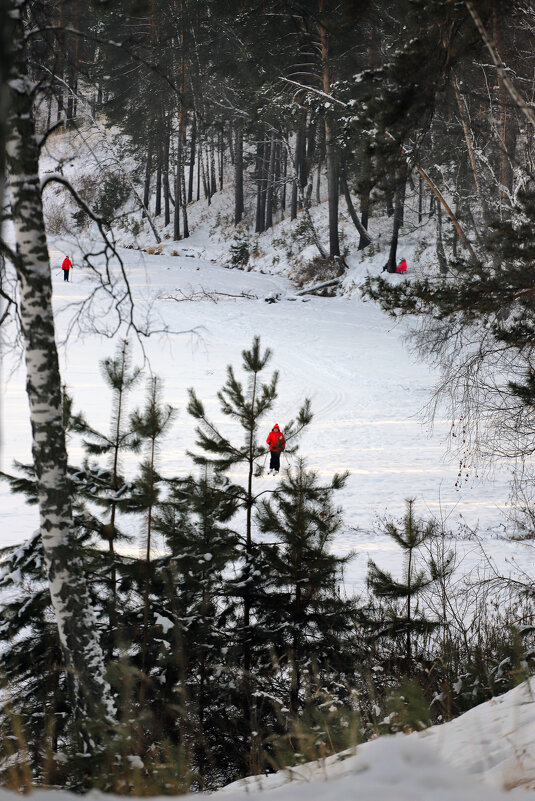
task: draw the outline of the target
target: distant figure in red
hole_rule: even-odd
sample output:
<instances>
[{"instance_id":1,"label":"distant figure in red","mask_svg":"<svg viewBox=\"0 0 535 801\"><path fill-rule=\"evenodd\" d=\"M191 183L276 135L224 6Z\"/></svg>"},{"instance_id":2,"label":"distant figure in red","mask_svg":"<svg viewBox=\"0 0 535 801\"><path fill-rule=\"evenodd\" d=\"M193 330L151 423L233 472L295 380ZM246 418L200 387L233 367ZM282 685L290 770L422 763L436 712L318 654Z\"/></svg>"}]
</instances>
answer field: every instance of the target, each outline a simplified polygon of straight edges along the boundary
<instances>
[{"instance_id":1,"label":"distant figure in red","mask_svg":"<svg viewBox=\"0 0 535 801\"><path fill-rule=\"evenodd\" d=\"M407 271L407 264L405 259L402 259L398 265L396 269L397 274L398 273L403 273Z\"/></svg>"},{"instance_id":2,"label":"distant figure in red","mask_svg":"<svg viewBox=\"0 0 535 801\"><path fill-rule=\"evenodd\" d=\"M267 475L269 475L278 473L280 469L280 454L285 448L286 443L285 438L277 423L275 423L266 440L270 450L270 467Z\"/></svg>"},{"instance_id":3,"label":"distant figure in red","mask_svg":"<svg viewBox=\"0 0 535 801\"><path fill-rule=\"evenodd\" d=\"M72 267L72 263L69 258L70 257L66 256L62 264L62 268L64 275L64 281L69 281L69 272Z\"/></svg>"}]
</instances>

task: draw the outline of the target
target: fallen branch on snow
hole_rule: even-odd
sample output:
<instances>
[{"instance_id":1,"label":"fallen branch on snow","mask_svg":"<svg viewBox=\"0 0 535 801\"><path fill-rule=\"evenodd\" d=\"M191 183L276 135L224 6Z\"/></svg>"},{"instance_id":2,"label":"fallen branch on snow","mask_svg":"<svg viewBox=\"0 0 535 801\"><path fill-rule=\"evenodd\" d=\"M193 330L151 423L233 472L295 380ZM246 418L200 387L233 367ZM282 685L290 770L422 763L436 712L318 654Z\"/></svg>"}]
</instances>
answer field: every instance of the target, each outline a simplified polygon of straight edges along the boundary
<instances>
[{"instance_id":1,"label":"fallen branch on snow","mask_svg":"<svg viewBox=\"0 0 535 801\"><path fill-rule=\"evenodd\" d=\"M331 287L340 285L341 281L341 278L336 278L330 280L299 291L295 294L299 296L308 294L312 294L323 289Z\"/></svg>"},{"instance_id":2,"label":"fallen branch on snow","mask_svg":"<svg viewBox=\"0 0 535 801\"><path fill-rule=\"evenodd\" d=\"M248 299L257 300L259 297L251 293L243 292L239 294L235 294L218 291L209 291L202 289L202 290L188 294L185 293L181 290L178 294L172 295L160 295L159 298L163 300L172 300L176 302L196 301L205 300L210 300L215 303L217 303L219 297L226 297L234 299Z\"/></svg>"}]
</instances>

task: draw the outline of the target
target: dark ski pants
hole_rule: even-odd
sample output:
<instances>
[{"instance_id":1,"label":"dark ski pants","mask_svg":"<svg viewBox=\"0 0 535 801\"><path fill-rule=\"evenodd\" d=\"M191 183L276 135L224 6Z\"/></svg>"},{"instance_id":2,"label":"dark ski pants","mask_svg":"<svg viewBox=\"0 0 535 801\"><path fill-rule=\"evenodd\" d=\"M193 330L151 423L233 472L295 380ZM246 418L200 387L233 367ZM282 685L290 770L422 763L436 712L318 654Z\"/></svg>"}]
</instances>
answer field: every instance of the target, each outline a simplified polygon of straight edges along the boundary
<instances>
[{"instance_id":1,"label":"dark ski pants","mask_svg":"<svg viewBox=\"0 0 535 801\"><path fill-rule=\"evenodd\" d=\"M71 270L65 269L67 270L63 270L64 276L64 281L69 281L69 271Z\"/></svg>"},{"instance_id":2,"label":"dark ski pants","mask_svg":"<svg viewBox=\"0 0 535 801\"><path fill-rule=\"evenodd\" d=\"M278 473L280 469L280 452L270 451L270 470L275 469Z\"/></svg>"}]
</instances>

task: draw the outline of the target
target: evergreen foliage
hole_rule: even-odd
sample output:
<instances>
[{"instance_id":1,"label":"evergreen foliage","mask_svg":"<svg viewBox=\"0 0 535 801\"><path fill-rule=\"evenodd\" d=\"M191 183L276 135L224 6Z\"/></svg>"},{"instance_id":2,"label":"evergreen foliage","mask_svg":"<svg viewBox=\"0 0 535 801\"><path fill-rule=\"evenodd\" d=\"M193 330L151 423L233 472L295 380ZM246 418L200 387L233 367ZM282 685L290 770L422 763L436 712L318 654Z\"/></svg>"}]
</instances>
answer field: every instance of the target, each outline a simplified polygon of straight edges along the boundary
<instances>
[{"instance_id":1,"label":"evergreen foliage","mask_svg":"<svg viewBox=\"0 0 535 801\"><path fill-rule=\"evenodd\" d=\"M341 510L333 506L332 495L344 486L348 474L334 476L330 484L321 486L315 473L307 469L303 459L299 459L294 470L288 470L273 498L261 501L257 515L259 531L270 538L263 546L266 575L266 589L254 605L256 618L278 670L287 677L287 692L280 700L295 719L303 709L310 710L325 691L336 694L336 688L347 688L355 670L355 643L352 638L355 629L356 603L340 596L343 567L351 557L339 557L330 551L335 536L342 524ZM343 690L339 703L348 702Z\"/></svg>"},{"instance_id":2,"label":"evergreen foliage","mask_svg":"<svg viewBox=\"0 0 535 801\"><path fill-rule=\"evenodd\" d=\"M436 526L432 520L426 524L416 519L414 512L414 500L409 498L403 524L403 530L399 530L392 521L387 523L385 532L401 548L405 562L403 577L395 579L390 572L382 570L373 560L369 561L367 583L373 595L386 603L386 615L381 613L379 622L373 625L376 637L402 638L405 643L404 668L407 675L411 675L414 667L413 643L414 635L430 632L441 623L429 618L424 611L419 610L419 599L428 588L447 573L452 557L448 556L441 566L432 557L422 566L420 548L436 534ZM402 602L401 609L398 602Z\"/></svg>"}]
</instances>

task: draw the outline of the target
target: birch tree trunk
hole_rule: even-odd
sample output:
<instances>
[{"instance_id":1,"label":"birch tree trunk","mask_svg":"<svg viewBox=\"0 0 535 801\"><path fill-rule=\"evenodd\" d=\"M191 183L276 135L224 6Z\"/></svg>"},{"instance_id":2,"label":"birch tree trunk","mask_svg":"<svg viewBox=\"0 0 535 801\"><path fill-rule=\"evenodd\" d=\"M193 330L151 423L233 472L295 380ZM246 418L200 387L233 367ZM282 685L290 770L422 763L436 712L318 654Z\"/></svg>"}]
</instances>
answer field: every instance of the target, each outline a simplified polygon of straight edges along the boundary
<instances>
[{"instance_id":1,"label":"birch tree trunk","mask_svg":"<svg viewBox=\"0 0 535 801\"><path fill-rule=\"evenodd\" d=\"M93 741L88 729L115 720L115 711L110 688L105 678L104 657L97 637L97 624L89 599L81 556L76 543L67 470L67 457L63 422L61 384L53 318L51 274L45 231L38 168L39 151L33 115L33 95L35 88L29 78L27 69L21 4L12 0L0 6L0 28L9 29L10 54L9 99L6 154L17 250L15 263L20 289L20 311L27 375L26 386L30 410L34 467L37 480L41 535L50 588L50 593L67 670L74 716L78 719L83 748L90 751Z\"/></svg>"}]
</instances>

